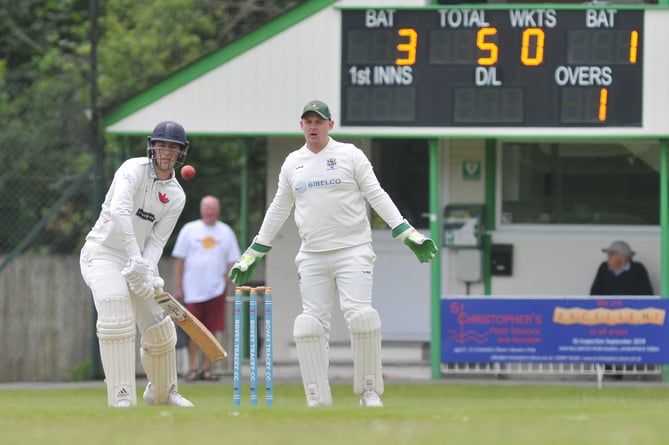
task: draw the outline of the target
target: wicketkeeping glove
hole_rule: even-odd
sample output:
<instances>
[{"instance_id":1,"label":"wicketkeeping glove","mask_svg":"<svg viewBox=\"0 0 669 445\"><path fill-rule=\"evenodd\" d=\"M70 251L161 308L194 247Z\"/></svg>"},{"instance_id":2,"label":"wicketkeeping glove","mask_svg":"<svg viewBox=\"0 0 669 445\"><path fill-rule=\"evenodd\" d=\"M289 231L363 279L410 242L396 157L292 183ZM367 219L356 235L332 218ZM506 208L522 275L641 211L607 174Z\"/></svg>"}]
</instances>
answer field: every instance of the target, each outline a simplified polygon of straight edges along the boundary
<instances>
[{"instance_id":1,"label":"wicketkeeping glove","mask_svg":"<svg viewBox=\"0 0 669 445\"><path fill-rule=\"evenodd\" d=\"M413 251L419 261L423 263L431 261L437 254L438 250L433 240L424 236L409 224L405 221L392 230L392 236L401 240Z\"/></svg>"},{"instance_id":2,"label":"wicketkeeping glove","mask_svg":"<svg viewBox=\"0 0 669 445\"><path fill-rule=\"evenodd\" d=\"M230 279L236 284L241 284L250 281L253 275L255 269L263 257L271 250L271 246L266 246L253 241L251 246L244 252L239 260L235 262L229 273Z\"/></svg>"}]
</instances>

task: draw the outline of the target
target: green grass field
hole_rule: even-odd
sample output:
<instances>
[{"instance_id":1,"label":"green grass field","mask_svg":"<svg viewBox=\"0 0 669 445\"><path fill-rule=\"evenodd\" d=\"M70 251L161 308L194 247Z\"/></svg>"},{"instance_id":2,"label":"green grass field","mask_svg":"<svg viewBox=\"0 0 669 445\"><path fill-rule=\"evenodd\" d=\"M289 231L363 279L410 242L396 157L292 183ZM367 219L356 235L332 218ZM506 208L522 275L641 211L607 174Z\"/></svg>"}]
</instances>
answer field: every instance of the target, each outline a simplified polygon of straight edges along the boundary
<instances>
[{"instance_id":1,"label":"green grass field","mask_svg":"<svg viewBox=\"0 0 669 445\"><path fill-rule=\"evenodd\" d=\"M306 409L301 385L276 383L274 407L249 407L247 390L241 407L232 407L230 384L200 384L182 385L181 392L196 404L195 408L152 407L142 404L134 409L113 409L105 407L106 397L103 387L88 387L45 389L0 389L0 443L15 445L144 444L150 445L267 444L314 445L394 444L514 444L567 445L590 444L666 444L669 439L669 388L663 385L639 386L612 386L599 389L595 386L460 384L439 382L414 384L388 384L383 399L386 407L379 409L362 409L348 384L333 385L334 406L320 409Z\"/></svg>"}]
</instances>

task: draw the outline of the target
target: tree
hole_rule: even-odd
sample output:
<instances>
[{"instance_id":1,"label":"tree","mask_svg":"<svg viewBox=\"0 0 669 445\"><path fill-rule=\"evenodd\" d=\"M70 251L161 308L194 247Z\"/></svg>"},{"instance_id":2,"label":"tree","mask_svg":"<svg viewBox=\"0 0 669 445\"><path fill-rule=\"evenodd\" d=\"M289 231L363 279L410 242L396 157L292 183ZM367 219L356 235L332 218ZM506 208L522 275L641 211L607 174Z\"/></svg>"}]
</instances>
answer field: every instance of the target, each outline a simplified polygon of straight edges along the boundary
<instances>
[{"instance_id":1,"label":"tree","mask_svg":"<svg viewBox=\"0 0 669 445\"><path fill-rule=\"evenodd\" d=\"M86 172L91 163L89 111L90 1L64 0L2 0L0 5L0 121L4 124L0 134L0 148L5 157L5 167L0 174L0 253L8 253L49 209L75 179ZM241 0L229 1L207 0L162 0L158 2L143 0L98 0L102 33L98 45L100 105L103 109L119 103L188 64L275 17L300 2L293 0ZM91 190L87 185L63 209L51 218L44 232L31 244L31 250L45 253L76 252L90 226L91 208L90 202ZM238 170L225 171L223 165L237 166L241 144L251 144L253 157L262 155L262 140L208 139L196 142L198 148L189 159L196 162L201 155L203 168L214 169L206 174L212 177L225 175L231 190L219 189L222 196L236 196L231 187L239 187ZM106 156L105 177L110 179L116 164L115 156ZM238 215L230 214L225 219L238 226ZM198 187L203 181L193 181L189 187ZM106 149L109 155L115 150L112 145ZM193 212L189 206L184 216Z\"/></svg>"}]
</instances>

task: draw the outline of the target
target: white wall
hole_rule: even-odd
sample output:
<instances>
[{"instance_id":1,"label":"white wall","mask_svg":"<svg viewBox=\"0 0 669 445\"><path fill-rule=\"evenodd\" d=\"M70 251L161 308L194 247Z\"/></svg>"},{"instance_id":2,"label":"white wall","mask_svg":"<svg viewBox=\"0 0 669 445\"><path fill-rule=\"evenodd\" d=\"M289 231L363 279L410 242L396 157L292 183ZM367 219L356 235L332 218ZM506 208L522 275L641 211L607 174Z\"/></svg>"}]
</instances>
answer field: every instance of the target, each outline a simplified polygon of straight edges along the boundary
<instances>
[{"instance_id":1,"label":"white wall","mask_svg":"<svg viewBox=\"0 0 669 445\"><path fill-rule=\"evenodd\" d=\"M519 229L500 229L493 234L493 243L513 244L513 275L509 277L492 277L492 292L497 295L588 295L597 269L601 262L606 261L606 255L600 250L610 245L616 239L625 239L637 253L634 259L643 263L648 270L655 295L660 293L660 239L659 228L605 227L607 226L579 228L554 226Z\"/></svg>"}]
</instances>

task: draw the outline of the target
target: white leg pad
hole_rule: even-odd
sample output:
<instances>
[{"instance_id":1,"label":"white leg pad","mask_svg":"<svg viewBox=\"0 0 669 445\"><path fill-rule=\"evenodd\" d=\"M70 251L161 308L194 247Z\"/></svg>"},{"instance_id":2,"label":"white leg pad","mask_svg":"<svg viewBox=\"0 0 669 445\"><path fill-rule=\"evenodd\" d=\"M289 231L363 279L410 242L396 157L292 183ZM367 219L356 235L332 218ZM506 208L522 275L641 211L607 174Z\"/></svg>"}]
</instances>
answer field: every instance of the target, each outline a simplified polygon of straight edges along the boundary
<instances>
[{"instance_id":1,"label":"white leg pad","mask_svg":"<svg viewBox=\"0 0 669 445\"><path fill-rule=\"evenodd\" d=\"M178 392L177 380L176 359L176 330L173 322L169 317L165 317L164 319L147 329L142 337L141 344L141 358L142 364L154 393L154 404L167 404L170 392Z\"/></svg>"},{"instance_id":2,"label":"white leg pad","mask_svg":"<svg viewBox=\"0 0 669 445\"><path fill-rule=\"evenodd\" d=\"M359 394L366 390L375 390L380 396L384 391L384 385L382 372L381 355L381 321L377 310L370 309L354 314L350 321L351 343L353 356L354 370L354 380L353 387L354 393Z\"/></svg>"},{"instance_id":3,"label":"white leg pad","mask_svg":"<svg viewBox=\"0 0 669 445\"><path fill-rule=\"evenodd\" d=\"M294 336L301 373L308 406L318 405L327 406L332 405L332 399L328 376L329 359L328 344L323 326L315 317L307 314L299 314L295 320L294 327Z\"/></svg>"},{"instance_id":4,"label":"white leg pad","mask_svg":"<svg viewBox=\"0 0 669 445\"><path fill-rule=\"evenodd\" d=\"M136 329L133 318L133 309L129 300L120 297L103 299L98 306L98 314L96 329L99 342L100 354L105 376L105 382L107 387L108 405L113 407L118 406L137 406L137 401L135 375L135 343Z\"/></svg>"}]
</instances>

